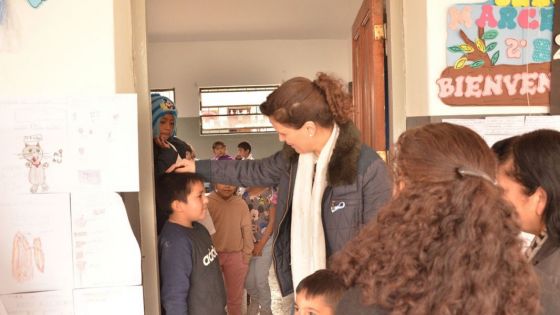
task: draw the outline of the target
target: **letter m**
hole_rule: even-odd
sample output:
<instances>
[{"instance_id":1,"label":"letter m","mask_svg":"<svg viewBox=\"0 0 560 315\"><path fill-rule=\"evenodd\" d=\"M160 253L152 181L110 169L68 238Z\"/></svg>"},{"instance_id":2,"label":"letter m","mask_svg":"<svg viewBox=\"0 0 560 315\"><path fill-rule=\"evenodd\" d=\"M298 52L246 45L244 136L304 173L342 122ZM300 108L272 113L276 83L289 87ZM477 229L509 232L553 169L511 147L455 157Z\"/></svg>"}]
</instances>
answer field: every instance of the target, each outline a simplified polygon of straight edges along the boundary
<instances>
[{"instance_id":1,"label":"letter m","mask_svg":"<svg viewBox=\"0 0 560 315\"><path fill-rule=\"evenodd\" d=\"M448 27L452 30L457 30L462 23L466 28L470 28L472 24L471 13L471 6L466 6L460 9L456 7L451 7L448 12L449 16L449 23Z\"/></svg>"}]
</instances>

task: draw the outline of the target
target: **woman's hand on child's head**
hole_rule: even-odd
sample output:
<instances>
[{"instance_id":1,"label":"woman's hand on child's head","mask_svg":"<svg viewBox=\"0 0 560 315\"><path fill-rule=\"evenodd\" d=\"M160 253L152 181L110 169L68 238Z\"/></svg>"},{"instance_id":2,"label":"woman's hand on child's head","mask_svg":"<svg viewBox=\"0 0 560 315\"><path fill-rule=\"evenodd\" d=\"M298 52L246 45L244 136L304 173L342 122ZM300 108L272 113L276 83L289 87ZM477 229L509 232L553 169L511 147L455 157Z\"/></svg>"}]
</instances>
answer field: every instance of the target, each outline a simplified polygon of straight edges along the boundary
<instances>
[{"instance_id":1,"label":"woman's hand on child's head","mask_svg":"<svg viewBox=\"0 0 560 315\"><path fill-rule=\"evenodd\" d=\"M155 144L161 148L167 149L165 148L170 148L170 144L167 141L168 138L161 135L157 136L159 137L154 137L154 140Z\"/></svg>"},{"instance_id":2,"label":"woman's hand on child's head","mask_svg":"<svg viewBox=\"0 0 560 315\"><path fill-rule=\"evenodd\" d=\"M177 173L195 173L195 163L193 160L183 159L179 161L178 161L169 167L165 172L168 173L174 172Z\"/></svg>"}]
</instances>

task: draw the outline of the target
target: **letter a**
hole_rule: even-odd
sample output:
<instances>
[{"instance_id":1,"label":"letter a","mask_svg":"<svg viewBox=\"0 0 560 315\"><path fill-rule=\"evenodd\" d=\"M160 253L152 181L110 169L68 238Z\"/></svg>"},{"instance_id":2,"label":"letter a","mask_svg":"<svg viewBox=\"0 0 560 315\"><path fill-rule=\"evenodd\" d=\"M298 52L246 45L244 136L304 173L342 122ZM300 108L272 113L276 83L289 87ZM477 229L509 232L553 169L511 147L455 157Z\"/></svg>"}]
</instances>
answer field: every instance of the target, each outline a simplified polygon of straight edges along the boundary
<instances>
[{"instance_id":1,"label":"letter a","mask_svg":"<svg viewBox=\"0 0 560 315\"><path fill-rule=\"evenodd\" d=\"M480 18L476 20L477 25L482 28L486 27L487 26L494 28L497 26L497 22L493 14L493 6L489 5L483 5L481 14Z\"/></svg>"}]
</instances>

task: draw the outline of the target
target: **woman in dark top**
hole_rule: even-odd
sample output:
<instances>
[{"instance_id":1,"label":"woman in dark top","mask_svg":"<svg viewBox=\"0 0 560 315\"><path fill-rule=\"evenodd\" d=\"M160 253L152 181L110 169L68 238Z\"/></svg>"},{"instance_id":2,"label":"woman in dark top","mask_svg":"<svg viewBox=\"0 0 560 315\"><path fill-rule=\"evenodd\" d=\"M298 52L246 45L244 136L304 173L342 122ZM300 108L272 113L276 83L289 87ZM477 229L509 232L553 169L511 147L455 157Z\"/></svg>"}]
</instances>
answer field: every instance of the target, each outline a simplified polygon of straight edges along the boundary
<instances>
[{"instance_id":1,"label":"woman in dark top","mask_svg":"<svg viewBox=\"0 0 560 315\"><path fill-rule=\"evenodd\" d=\"M261 112L266 115L277 132L279 140L286 143L284 149L267 158L256 160L224 161L181 161L168 170L180 172L196 172L203 175L207 180L246 187L257 186L278 186L278 199L274 224L273 249L273 259L280 290L284 296L293 292L294 284L315 271L326 267L328 257L342 248L365 224L376 216L378 209L390 199L391 187L390 175L385 163L371 148L361 143L359 131L351 120L352 100L342 81L320 72L315 80L299 77L288 80L267 97L266 101L260 105Z\"/></svg>"},{"instance_id":2,"label":"woman in dark top","mask_svg":"<svg viewBox=\"0 0 560 315\"><path fill-rule=\"evenodd\" d=\"M545 130L541 129L499 142L493 147L499 158L498 179L499 183L504 189L505 196L515 206L522 231L535 235L534 239L526 252L526 256L534 266L541 280L541 302L546 314L560 314L560 305L558 301L560 296L560 132L552 130Z\"/></svg>"},{"instance_id":3,"label":"woman in dark top","mask_svg":"<svg viewBox=\"0 0 560 315\"><path fill-rule=\"evenodd\" d=\"M393 164L395 187L393 199L387 206L381 209L376 221L369 224L333 259L332 267L350 288L338 305L338 314L454 314L530 315L539 313L538 279L521 251L523 245L518 237L520 230L515 221L515 210L503 199L501 190L496 184L496 162L492 152L479 135L464 127L442 123L427 125L407 131L400 136L395 149Z\"/></svg>"}]
</instances>

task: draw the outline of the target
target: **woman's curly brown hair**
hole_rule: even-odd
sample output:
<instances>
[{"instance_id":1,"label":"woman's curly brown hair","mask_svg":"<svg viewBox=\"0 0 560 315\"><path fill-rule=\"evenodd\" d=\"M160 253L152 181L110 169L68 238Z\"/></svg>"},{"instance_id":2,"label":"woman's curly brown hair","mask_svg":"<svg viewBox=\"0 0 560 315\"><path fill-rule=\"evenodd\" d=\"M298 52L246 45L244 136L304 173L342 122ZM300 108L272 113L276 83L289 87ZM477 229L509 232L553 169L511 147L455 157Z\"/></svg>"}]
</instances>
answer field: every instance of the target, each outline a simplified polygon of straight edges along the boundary
<instances>
[{"instance_id":1,"label":"woman's curly brown hair","mask_svg":"<svg viewBox=\"0 0 560 315\"><path fill-rule=\"evenodd\" d=\"M303 77L295 77L285 82L267 97L267 100L260 105L260 110L264 115L272 117L279 122L297 128L301 128L304 123L308 121L313 121L324 127L328 127L332 126L334 121L338 124L345 124L350 120L352 112L352 98L346 89L342 81L332 76L319 72L317 78L313 81Z\"/></svg>"},{"instance_id":2,"label":"woman's curly brown hair","mask_svg":"<svg viewBox=\"0 0 560 315\"><path fill-rule=\"evenodd\" d=\"M539 310L538 280L522 253L522 244L518 236L520 230L516 223L514 210L502 197L502 192L494 183L496 163L492 152L477 134L464 127L443 123L428 125L406 131L398 140L394 159L395 183L400 188L390 203L380 211L376 221L370 223L333 259L331 267L341 276L348 287L356 286L361 288L363 305L379 305L393 314L490 314L525 315L536 314ZM458 170L468 170L462 176Z\"/></svg>"}]
</instances>

